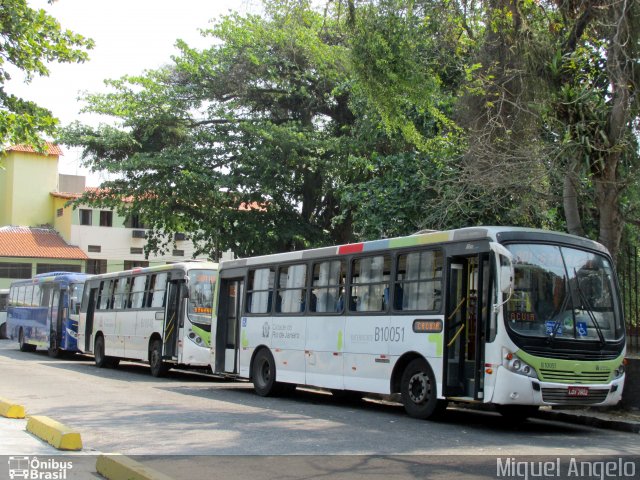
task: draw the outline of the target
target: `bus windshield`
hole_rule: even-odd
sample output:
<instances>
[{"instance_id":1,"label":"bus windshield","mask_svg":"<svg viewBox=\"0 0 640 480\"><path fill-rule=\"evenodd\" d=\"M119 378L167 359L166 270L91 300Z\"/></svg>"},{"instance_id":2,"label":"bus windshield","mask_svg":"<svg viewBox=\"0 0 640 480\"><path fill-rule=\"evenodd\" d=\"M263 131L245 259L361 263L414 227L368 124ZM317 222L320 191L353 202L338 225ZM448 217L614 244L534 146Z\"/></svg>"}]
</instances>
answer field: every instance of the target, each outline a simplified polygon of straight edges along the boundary
<instances>
[{"instance_id":1,"label":"bus windshield","mask_svg":"<svg viewBox=\"0 0 640 480\"><path fill-rule=\"evenodd\" d=\"M506 305L505 319L511 330L520 335L536 337L546 337L551 343L556 339L583 341L596 341L602 344L619 339L623 332L622 320L615 291L613 268L604 256L572 248L551 245L531 244L513 244L506 247L513 253L515 272L514 291Z\"/></svg>"},{"instance_id":2,"label":"bus windshield","mask_svg":"<svg viewBox=\"0 0 640 480\"><path fill-rule=\"evenodd\" d=\"M214 295L217 272L213 270L193 270L189 272L189 291L188 314L189 320L193 323L204 325L210 325L212 317L213 294Z\"/></svg>"}]
</instances>

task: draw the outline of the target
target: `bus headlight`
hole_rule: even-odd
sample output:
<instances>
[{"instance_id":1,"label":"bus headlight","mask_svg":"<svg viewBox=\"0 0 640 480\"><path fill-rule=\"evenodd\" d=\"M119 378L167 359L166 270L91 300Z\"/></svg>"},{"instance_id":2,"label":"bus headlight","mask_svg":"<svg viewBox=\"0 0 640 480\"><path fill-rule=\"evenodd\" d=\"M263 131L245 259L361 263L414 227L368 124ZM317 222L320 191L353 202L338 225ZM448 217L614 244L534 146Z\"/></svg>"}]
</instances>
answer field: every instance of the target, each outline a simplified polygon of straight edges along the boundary
<instances>
[{"instance_id":1,"label":"bus headlight","mask_svg":"<svg viewBox=\"0 0 640 480\"><path fill-rule=\"evenodd\" d=\"M614 372L614 378L620 378L625 372L625 368L624 364L621 364Z\"/></svg>"},{"instance_id":2,"label":"bus headlight","mask_svg":"<svg viewBox=\"0 0 640 480\"><path fill-rule=\"evenodd\" d=\"M538 379L535 369L512 353L505 349L503 349L503 361L502 365L510 371L517 374L534 378Z\"/></svg>"},{"instance_id":3,"label":"bus headlight","mask_svg":"<svg viewBox=\"0 0 640 480\"><path fill-rule=\"evenodd\" d=\"M192 330L190 333L189 331L188 337L192 342L199 346L204 346L204 343L202 338L194 332Z\"/></svg>"}]
</instances>

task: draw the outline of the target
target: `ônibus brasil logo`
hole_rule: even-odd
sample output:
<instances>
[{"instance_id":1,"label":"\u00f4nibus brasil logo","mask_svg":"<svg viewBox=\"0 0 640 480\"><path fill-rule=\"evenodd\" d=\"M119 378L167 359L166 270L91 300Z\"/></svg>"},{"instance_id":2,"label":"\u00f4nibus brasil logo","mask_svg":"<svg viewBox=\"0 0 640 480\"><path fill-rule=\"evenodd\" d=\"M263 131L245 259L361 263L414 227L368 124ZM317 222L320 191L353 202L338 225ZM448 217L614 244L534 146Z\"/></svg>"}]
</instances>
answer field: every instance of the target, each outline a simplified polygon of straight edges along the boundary
<instances>
[{"instance_id":1,"label":"\u00f4nibus brasil logo","mask_svg":"<svg viewBox=\"0 0 640 480\"><path fill-rule=\"evenodd\" d=\"M8 461L9 471L9 476L10 480L17 479L50 480L67 480L67 471L73 468L71 461L61 461L54 458L42 459L38 459L38 457L18 456L10 456Z\"/></svg>"}]
</instances>

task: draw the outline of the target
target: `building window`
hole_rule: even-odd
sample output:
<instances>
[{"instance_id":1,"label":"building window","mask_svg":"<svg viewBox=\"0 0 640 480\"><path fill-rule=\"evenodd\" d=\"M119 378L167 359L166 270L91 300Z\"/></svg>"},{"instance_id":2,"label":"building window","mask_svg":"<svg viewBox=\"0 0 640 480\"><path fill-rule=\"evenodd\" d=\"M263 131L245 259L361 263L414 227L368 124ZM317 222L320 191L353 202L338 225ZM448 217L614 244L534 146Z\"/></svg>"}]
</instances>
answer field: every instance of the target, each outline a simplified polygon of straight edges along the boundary
<instances>
[{"instance_id":1,"label":"building window","mask_svg":"<svg viewBox=\"0 0 640 480\"><path fill-rule=\"evenodd\" d=\"M123 225L127 228L141 229L145 229L146 227L138 215L134 214L130 214L126 219Z\"/></svg>"},{"instance_id":2,"label":"building window","mask_svg":"<svg viewBox=\"0 0 640 480\"><path fill-rule=\"evenodd\" d=\"M186 240L186 234L184 233L175 233L174 236L174 240L177 241L182 241Z\"/></svg>"},{"instance_id":3,"label":"building window","mask_svg":"<svg viewBox=\"0 0 640 480\"><path fill-rule=\"evenodd\" d=\"M56 210L56 216L58 217L62 217L63 215L64 209L62 208L60 208Z\"/></svg>"},{"instance_id":4,"label":"building window","mask_svg":"<svg viewBox=\"0 0 640 480\"><path fill-rule=\"evenodd\" d=\"M40 264L40 263L36 265L36 274L39 274L55 272L72 272L81 273L81 265L65 264Z\"/></svg>"},{"instance_id":5,"label":"building window","mask_svg":"<svg viewBox=\"0 0 640 480\"><path fill-rule=\"evenodd\" d=\"M88 252L96 253L100 253L101 251L101 246L99 245L88 245Z\"/></svg>"},{"instance_id":6,"label":"building window","mask_svg":"<svg viewBox=\"0 0 640 480\"><path fill-rule=\"evenodd\" d=\"M130 253L133 254L143 254L143 248L139 247L131 247L130 249Z\"/></svg>"},{"instance_id":7,"label":"building window","mask_svg":"<svg viewBox=\"0 0 640 480\"><path fill-rule=\"evenodd\" d=\"M87 260L86 267L86 273L91 274L98 274L107 273L107 260L89 259L91 260Z\"/></svg>"},{"instance_id":8,"label":"building window","mask_svg":"<svg viewBox=\"0 0 640 480\"><path fill-rule=\"evenodd\" d=\"M144 268L149 266L149 262L147 261L126 261L125 259L124 264L124 270L130 270L134 268Z\"/></svg>"},{"instance_id":9,"label":"building window","mask_svg":"<svg viewBox=\"0 0 640 480\"><path fill-rule=\"evenodd\" d=\"M27 279L31 278L32 274L32 265L29 263L0 263L0 278L21 279Z\"/></svg>"},{"instance_id":10,"label":"building window","mask_svg":"<svg viewBox=\"0 0 640 480\"><path fill-rule=\"evenodd\" d=\"M172 255L178 257L183 257L185 253L184 254L184 250L180 250L176 249L177 250L173 250Z\"/></svg>"},{"instance_id":11,"label":"building window","mask_svg":"<svg viewBox=\"0 0 640 480\"><path fill-rule=\"evenodd\" d=\"M113 212L111 211L106 211L102 210L104 211L100 211L100 226L105 227L112 227L113 225Z\"/></svg>"},{"instance_id":12,"label":"building window","mask_svg":"<svg viewBox=\"0 0 640 480\"><path fill-rule=\"evenodd\" d=\"M79 210L80 218L80 225L91 226L92 224L92 210L88 209L81 209Z\"/></svg>"}]
</instances>

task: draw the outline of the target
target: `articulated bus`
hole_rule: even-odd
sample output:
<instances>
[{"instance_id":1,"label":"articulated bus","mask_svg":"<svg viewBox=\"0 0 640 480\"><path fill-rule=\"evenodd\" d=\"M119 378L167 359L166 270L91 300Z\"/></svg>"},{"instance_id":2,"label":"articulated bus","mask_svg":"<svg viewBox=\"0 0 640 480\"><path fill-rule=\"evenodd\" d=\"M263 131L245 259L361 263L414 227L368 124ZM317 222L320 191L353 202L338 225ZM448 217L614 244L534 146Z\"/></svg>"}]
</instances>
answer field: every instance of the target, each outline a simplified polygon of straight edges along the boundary
<instances>
[{"instance_id":1,"label":"articulated bus","mask_svg":"<svg viewBox=\"0 0 640 480\"><path fill-rule=\"evenodd\" d=\"M212 365L214 372L252 380L256 392L264 397L298 385L321 387L340 395L374 393L400 398L409 416L427 418L443 412L448 401L488 404L510 418L523 420L542 405L612 405L620 401L624 379L625 330L616 277L609 254L601 244L571 235L523 228L477 227L222 262L214 319Z\"/></svg>"},{"instance_id":2,"label":"articulated bus","mask_svg":"<svg viewBox=\"0 0 640 480\"><path fill-rule=\"evenodd\" d=\"M6 315L8 304L9 293L9 289L0 289L0 339L4 339L7 338Z\"/></svg>"},{"instance_id":3,"label":"articulated bus","mask_svg":"<svg viewBox=\"0 0 640 480\"><path fill-rule=\"evenodd\" d=\"M77 330L79 309L85 281L90 275L70 272L53 272L36 275L33 279L16 281L11 284L7 314L7 333L10 338L18 340L21 351L34 351L39 347L48 349L48 354L52 357L58 357L63 352L77 352Z\"/></svg>"},{"instance_id":4,"label":"articulated bus","mask_svg":"<svg viewBox=\"0 0 640 480\"><path fill-rule=\"evenodd\" d=\"M209 368L209 358L213 294L217 279L217 264L204 262L192 261L97 275L93 276L86 284L80 315L78 334L79 347L82 352L94 354L96 367L117 367L121 359L148 362L153 376L159 377L165 375L173 366Z\"/></svg>"}]
</instances>

